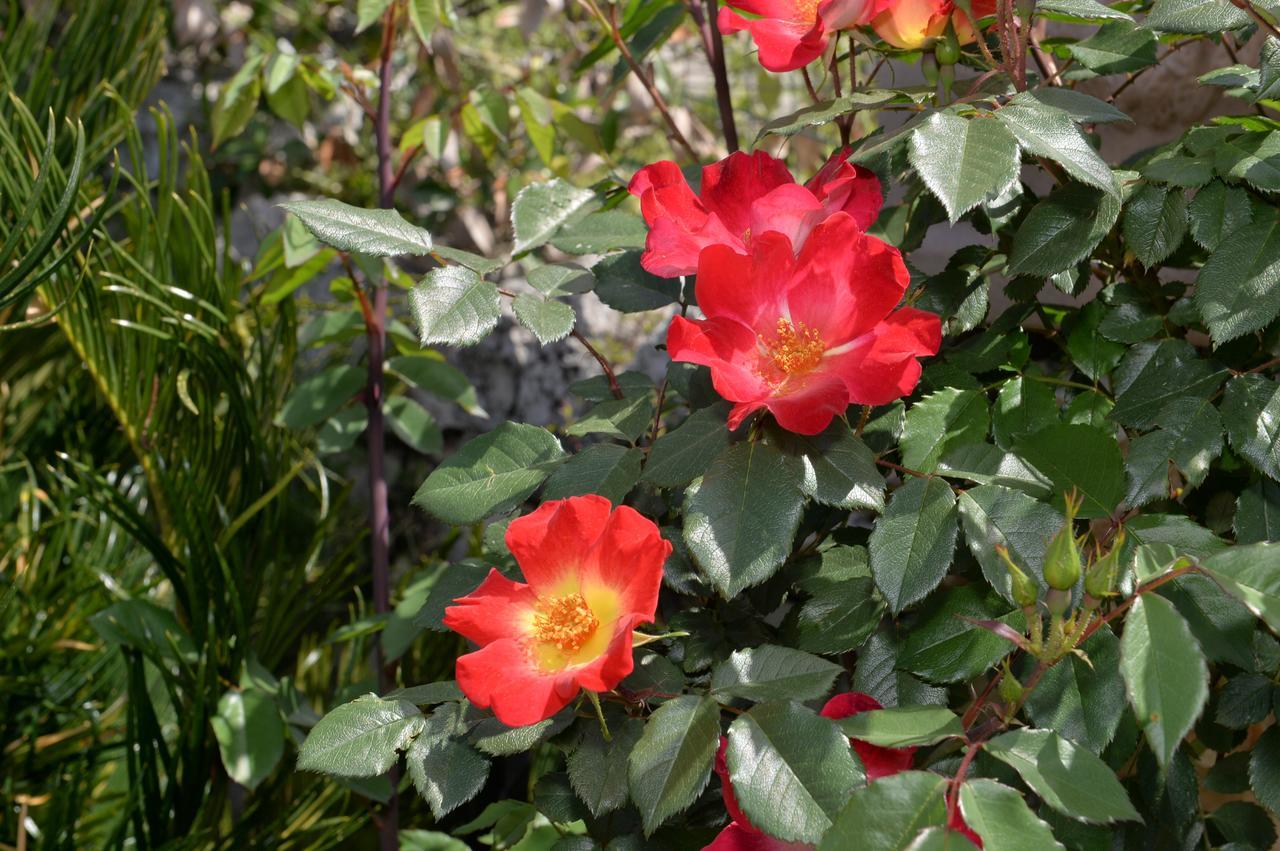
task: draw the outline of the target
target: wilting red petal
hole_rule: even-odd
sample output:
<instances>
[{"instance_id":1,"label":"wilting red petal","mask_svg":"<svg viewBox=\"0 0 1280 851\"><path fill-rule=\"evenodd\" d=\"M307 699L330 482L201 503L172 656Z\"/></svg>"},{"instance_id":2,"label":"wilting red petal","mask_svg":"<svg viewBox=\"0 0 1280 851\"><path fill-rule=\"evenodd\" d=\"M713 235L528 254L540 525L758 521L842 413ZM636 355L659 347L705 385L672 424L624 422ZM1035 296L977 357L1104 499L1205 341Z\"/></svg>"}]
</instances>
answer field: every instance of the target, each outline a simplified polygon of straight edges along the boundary
<instances>
[{"instance_id":1,"label":"wilting red petal","mask_svg":"<svg viewBox=\"0 0 1280 851\"><path fill-rule=\"evenodd\" d=\"M457 681L461 690L474 705L483 708L491 708L498 719L508 726L523 726L535 723L553 715L569 703L579 692L580 688L576 679L569 673L548 674L537 671L533 666L527 649L517 639L505 638L488 644L477 651L459 657L456 666Z\"/></svg>"},{"instance_id":2,"label":"wilting red petal","mask_svg":"<svg viewBox=\"0 0 1280 851\"><path fill-rule=\"evenodd\" d=\"M481 645L523 633L527 630L537 596L529 585L514 582L492 568L484 581L475 591L457 599L446 609L443 622L444 626Z\"/></svg>"},{"instance_id":3,"label":"wilting red petal","mask_svg":"<svg viewBox=\"0 0 1280 851\"><path fill-rule=\"evenodd\" d=\"M852 744L865 768L868 782L908 770L912 767L916 748L887 748L851 739ZM884 707L874 698L859 691L835 695L824 706L821 713L824 717L838 720L867 711L878 710Z\"/></svg>"},{"instance_id":4,"label":"wilting red petal","mask_svg":"<svg viewBox=\"0 0 1280 851\"><path fill-rule=\"evenodd\" d=\"M757 47L760 64L769 71L784 72L798 69L810 63L821 55L827 46L829 35L820 20L790 20L780 17L744 18L729 7L721 8L718 18L718 25L722 33L730 34L745 30L750 32ZM747 4L734 1L733 5L743 9Z\"/></svg>"},{"instance_id":5,"label":"wilting red petal","mask_svg":"<svg viewBox=\"0 0 1280 851\"><path fill-rule=\"evenodd\" d=\"M868 229L878 218L883 202L883 193L879 180L874 173L867 169L847 162L851 149L846 147L833 154L819 172L805 185L823 204L829 213L842 212L848 213L863 231Z\"/></svg>"},{"instance_id":6,"label":"wilting red petal","mask_svg":"<svg viewBox=\"0 0 1280 851\"><path fill-rule=\"evenodd\" d=\"M610 515L611 503L602 496L590 495L545 503L533 513L512 521L507 530L505 540L529 584L539 596L557 596L578 591L578 573L596 546Z\"/></svg>"}]
</instances>

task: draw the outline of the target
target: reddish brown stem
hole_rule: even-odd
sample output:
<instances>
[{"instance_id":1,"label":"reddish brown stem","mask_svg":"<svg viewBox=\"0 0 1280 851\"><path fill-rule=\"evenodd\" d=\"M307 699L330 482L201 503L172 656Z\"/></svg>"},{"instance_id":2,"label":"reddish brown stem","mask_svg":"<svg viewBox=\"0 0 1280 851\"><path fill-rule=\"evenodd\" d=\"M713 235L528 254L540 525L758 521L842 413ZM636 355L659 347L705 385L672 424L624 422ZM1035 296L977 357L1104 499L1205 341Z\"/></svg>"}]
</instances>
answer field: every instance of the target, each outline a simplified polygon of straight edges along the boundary
<instances>
[{"instance_id":1,"label":"reddish brown stem","mask_svg":"<svg viewBox=\"0 0 1280 851\"><path fill-rule=\"evenodd\" d=\"M614 371L605 357L575 328L571 333L572 337L578 341L599 364L605 375L611 392L615 399L622 400L624 397Z\"/></svg>"},{"instance_id":2,"label":"reddish brown stem","mask_svg":"<svg viewBox=\"0 0 1280 851\"><path fill-rule=\"evenodd\" d=\"M685 0L685 4L698 27L702 43L713 77L721 126L727 150L731 153L740 149L732 102L730 85L725 62L723 40L716 21L717 11L717 0Z\"/></svg>"}]
</instances>

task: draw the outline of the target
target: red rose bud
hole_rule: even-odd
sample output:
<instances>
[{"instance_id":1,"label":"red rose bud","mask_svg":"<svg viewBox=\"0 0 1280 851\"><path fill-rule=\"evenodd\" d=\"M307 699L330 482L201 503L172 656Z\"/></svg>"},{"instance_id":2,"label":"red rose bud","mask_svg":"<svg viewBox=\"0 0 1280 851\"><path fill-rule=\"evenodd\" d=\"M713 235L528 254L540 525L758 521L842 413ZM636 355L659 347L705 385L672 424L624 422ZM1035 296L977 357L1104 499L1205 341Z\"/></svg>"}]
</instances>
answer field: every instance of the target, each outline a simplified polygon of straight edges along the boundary
<instances>
[{"instance_id":1,"label":"red rose bud","mask_svg":"<svg viewBox=\"0 0 1280 851\"><path fill-rule=\"evenodd\" d=\"M625 505L614 509L607 499L593 495L545 503L534 512L510 523L505 540L529 584L514 582L493 569L479 587L446 609L444 624L481 647L457 660L457 682L465 695L476 707L491 708L499 720L512 727L534 724L555 714L585 689L595 692L611 690L633 670L632 633L636 626L654 621L664 564L672 549L654 523Z\"/></svg>"}]
</instances>

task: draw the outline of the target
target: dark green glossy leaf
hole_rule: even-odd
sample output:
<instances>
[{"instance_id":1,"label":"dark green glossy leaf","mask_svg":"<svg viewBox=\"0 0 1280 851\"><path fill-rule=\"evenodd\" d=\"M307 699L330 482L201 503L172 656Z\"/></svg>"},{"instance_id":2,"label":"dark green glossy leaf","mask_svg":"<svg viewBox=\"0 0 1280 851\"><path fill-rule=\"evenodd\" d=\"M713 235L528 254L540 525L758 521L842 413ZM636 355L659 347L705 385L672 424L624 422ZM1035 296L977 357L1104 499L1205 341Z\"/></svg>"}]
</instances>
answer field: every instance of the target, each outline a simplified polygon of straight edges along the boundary
<instances>
[{"instance_id":1,"label":"dark green glossy leaf","mask_svg":"<svg viewBox=\"0 0 1280 851\"><path fill-rule=\"evenodd\" d=\"M483 279L474 271L461 266L448 266L432 270L410 293L410 302L423 345L445 345L468 346L476 344L496 327L500 314L500 298L496 287Z\"/></svg>"},{"instance_id":2,"label":"dark green glossy leaf","mask_svg":"<svg viewBox=\"0 0 1280 851\"><path fill-rule=\"evenodd\" d=\"M835 818L834 823L822 839L817 851L846 851L851 848L860 851L906 851L921 831L929 827L944 826L946 818L945 793L948 781L939 775L920 771L905 771L876 781L854 793Z\"/></svg>"},{"instance_id":3,"label":"dark green glossy leaf","mask_svg":"<svg viewBox=\"0 0 1280 851\"><path fill-rule=\"evenodd\" d=\"M1054 508L1019 491L997 485L983 485L968 490L960 495L958 504L962 528L970 550L978 561L987 580L1005 599L1012 601L1011 581L1007 567L994 548L998 545L1005 547L1014 563L1043 588L1043 561L1047 544L1064 523L1063 515Z\"/></svg>"},{"instance_id":4,"label":"dark green glossy leaf","mask_svg":"<svg viewBox=\"0 0 1280 851\"><path fill-rule=\"evenodd\" d=\"M1018 142L1001 123L981 117L963 118L950 111L939 111L929 115L912 133L909 147L911 163L924 182L945 207L952 223L986 199L999 193L1016 178L1019 164Z\"/></svg>"},{"instance_id":5,"label":"dark green glossy leaf","mask_svg":"<svg viewBox=\"0 0 1280 851\"><path fill-rule=\"evenodd\" d=\"M812 654L780 646L766 645L735 651L728 659L717 665L713 671L711 685L712 693L725 698L737 697L755 701L792 699L797 700L815 699L828 694L835 679L841 672L840 666Z\"/></svg>"},{"instance_id":6,"label":"dark green glossy leaf","mask_svg":"<svg viewBox=\"0 0 1280 851\"><path fill-rule=\"evenodd\" d=\"M1063 813L1083 821L1106 823L1121 820L1141 820L1111 768L1090 752L1071 743L1049 730L1022 729L1001 734L987 743L983 751L1014 768L1033 791L1048 804Z\"/></svg>"},{"instance_id":7,"label":"dark green glossy leaf","mask_svg":"<svg viewBox=\"0 0 1280 851\"><path fill-rule=\"evenodd\" d=\"M646 835L650 834L673 815L685 809L696 799L708 782L720 735L718 705L711 698L686 695L667 701L650 716L628 759L631 796L642 816Z\"/></svg>"},{"instance_id":8,"label":"dark green glossy leaf","mask_svg":"<svg viewBox=\"0 0 1280 851\"><path fill-rule=\"evenodd\" d=\"M1026 703L1027 714L1037 726L1054 730L1067 739L1098 754L1111 742L1126 706L1124 683L1119 671L1120 657L1119 642L1109 628L1103 627L1081 646L1086 658L1072 654L1050 668L1028 696Z\"/></svg>"},{"instance_id":9,"label":"dark green glossy leaf","mask_svg":"<svg viewBox=\"0 0 1280 851\"><path fill-rule=\"evenodd\" d=\"M1090 426L1063 424L1041 430L1018 446L1018 453L1052 480L1054 487L1056 505L1061 505L1062 496L1074 488L1084 500L1079 516L1089 518L1109 516L1123 498L1125 491L1123 463L1117 443L1109 433Z\"/></svg>"},{"instance_id":10,"label":"dark green glossy leaf","mask_svg":"<svg viewBox=\"0 0 1280 851\"><path fill-rule=\"evenodd\" d=\"M893 748L932 745L949 738L958 738L964 736L959 717L946 708L925 706L910 706L898 708L865 711L838 721L840 728L850 738L882 747Z\"/></svg>"},{"instance_id":11,"label":"dark green glossy leaf","mask_svg":"<svg viewBox=\"0 0 1280 851\"><path fill-rule=\"evenodd\" d=\"M956 499L950 487L940 478L912 478L892 495L884 513L877 521L869 543L871 568L877 584L894 614L925 596L939 584L952 561L957 533Z\"/></svg>"},{"instance_id":12,"label":"dark green glossy leaf","mask_svg":"<svg viewBox=\"0 0 1280 851\"><path fill-rule=\"evenodd\" d=\"M1216 343L1221 343L1265 327L1280 314L1280 217L1273 213L1240 228L1222 239L1200 272L1195 293L1195 302Z\"/></svg>"},{"instance_id":13,"label":"dark green glossy leaf","mask_svg":"<svg viewBox=\"0 0 1280 851\"><path fill-rule=\"evenodd\" d=\"M970 443L984 442L989 426L988 404L984 395L976 391L947 388L926 396L908 410L901 445L903 466L925 472L932 472L946 449Z\"/></svg>"},{"instance_id":14,"label":"dark green glossy leaf","mask_svg":"<svg viewBox=\"0 0 1280 851\"><path fill-rule=\"evenodd\" d=\"M959 800L961 811L967 825L982 838L984 851L1049 851L1053 849L1063 849L1063 845L1056 840L1049 826L1035 815L1017 791L992 780L979 778L967 781L961 786Z\"/></svg>"},{"instance_id":15,"label":"dark green glossy leaf","mask_svg":"<svg viewBox=\"0 0 1280 851\"><path fill-rule=\"evenodd\" d=\"M1221 412L1232 447L1264 474L1275 480L1280 480L1280 383L1256 374L1246 374L1233 379L1227 386L1221 408Z\"/></svg>"}]
</instances>

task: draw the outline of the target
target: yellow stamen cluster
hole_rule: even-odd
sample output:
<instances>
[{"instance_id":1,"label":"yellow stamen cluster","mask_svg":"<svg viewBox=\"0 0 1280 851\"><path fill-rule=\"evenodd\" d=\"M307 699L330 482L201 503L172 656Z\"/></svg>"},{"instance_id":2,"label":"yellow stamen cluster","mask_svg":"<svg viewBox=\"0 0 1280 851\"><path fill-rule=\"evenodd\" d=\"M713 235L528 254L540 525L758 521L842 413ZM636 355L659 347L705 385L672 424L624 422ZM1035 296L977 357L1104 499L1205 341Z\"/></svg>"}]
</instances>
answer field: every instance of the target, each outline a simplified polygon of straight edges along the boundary
<instances>
[{"instance_id":1,"label":"yellow stamen cluster","mask_svg":"<svg viewBox=\"0 0 1280 851\"><path fill-rule=\"evenodd\" d=\"M796 0L795 7L796 20L808 22L816 20L817 16L817 8L821 0Z\"/></svg>"},{"instance_id":2,"label":"yellow stamen cluster","mask_svg":"<svg viewBox=\"0 0 1280 851\"><path fill-rule=\"evenodd\" d=\"M776 368L787 375L791 375L808 372L819 364L827 347L818 330L809 328L802 323L795 323L780 317L777 322L774 338L770 340L761 335L760 340Z\"/></svg>"},{"instance_id":3,"label":"yellow stamen cluster","mask_svg":"<svg viewBox=\"0 0 1280 851\"><path fill-rule=\"evenodd\" d=\"M537 641L553 645L564 654L575 654L591 637L599 626L599 622L579 592L565 596L541 600L534 615L533 634Z\"/></svg>"}]
</instances>

